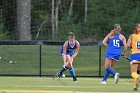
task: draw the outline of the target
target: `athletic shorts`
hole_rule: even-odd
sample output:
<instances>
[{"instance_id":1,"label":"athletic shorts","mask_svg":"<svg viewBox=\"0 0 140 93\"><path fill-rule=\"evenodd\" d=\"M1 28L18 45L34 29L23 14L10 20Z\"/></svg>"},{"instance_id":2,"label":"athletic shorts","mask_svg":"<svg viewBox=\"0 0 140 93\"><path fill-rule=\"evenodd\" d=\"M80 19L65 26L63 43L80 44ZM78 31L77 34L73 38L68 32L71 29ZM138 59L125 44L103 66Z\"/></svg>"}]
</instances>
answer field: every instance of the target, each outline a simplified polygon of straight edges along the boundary
<instances>
[{"instance_id":1,"label":"athletic shorts","mask_svg":"<svg viewBox=\"0 0 140 93\"><path fill-rule=\"evenodd\" d=\"M74 51L68 51L67 49L66 54L67 56L71 56L74 55ZM62 57L63 53L63 48L61 48L60 50L60 54Z\"/></svg>"},{"instance_id":2,"label":"athletic shorts","mask_svg":"<svg viewBox=\"0 0 140 93\"><path fill-rule=\"evenodd\" d=\"M131 54L130 59L130 64L135 63L140 63L140 53L135 53L137 54Z\"/></svg>"},{"instance_id":3,"label":"athletic shorts","mask_svg":"<svg viewBox=\"0 0 140 93\"><path fill-rule=\"evenodd\" d=\"M107 53L106 55L106 59L107 58L113 59L117 61L120 59L120 55Z\"/></svg>"},{"instance_id":4,"label":"athletic shorts","mask_svg":"<svg viewBox=\"0 0 140 93\"><path fill-rule=\"evenodd\" d=\"M66 56L71 56L75 54L72 52L66 52ZM63 55L63 53L60 54Z\"/></svg>"}]
</instances>

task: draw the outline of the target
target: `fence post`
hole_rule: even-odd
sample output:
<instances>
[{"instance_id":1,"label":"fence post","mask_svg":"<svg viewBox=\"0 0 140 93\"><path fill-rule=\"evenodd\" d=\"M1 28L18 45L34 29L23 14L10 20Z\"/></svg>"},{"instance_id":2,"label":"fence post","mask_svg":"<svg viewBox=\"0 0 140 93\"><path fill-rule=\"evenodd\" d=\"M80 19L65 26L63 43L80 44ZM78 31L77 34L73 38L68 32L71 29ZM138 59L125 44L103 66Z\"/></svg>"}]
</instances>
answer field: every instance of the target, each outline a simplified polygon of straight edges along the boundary
<instances>
[{"instance_id":1,"label":"fence post","mask_svg":"<svg viewBox=\"0 0 140 93\"><path fill-rule=\"evenodd\" d=\"M101 79L101 45L99 45L99 76Z\"/></svg>"},{"instance_id":2,"label":"fence post","mask_svg":"<svg viewBox=\"0 0 140 93\"><path fill-rule=\"evenodd\" d=\"M42 45L40 43L39 48L40 51L39 52L40 56L39 54L40 61L39 66L40 64L39 69L39 74L40 78L42 75L41 71L42 73L41 69L42 67L41 63L42 64L41 60L42 62L41 53L42 55L41 51Z\"/></svg>"}]
</instances>

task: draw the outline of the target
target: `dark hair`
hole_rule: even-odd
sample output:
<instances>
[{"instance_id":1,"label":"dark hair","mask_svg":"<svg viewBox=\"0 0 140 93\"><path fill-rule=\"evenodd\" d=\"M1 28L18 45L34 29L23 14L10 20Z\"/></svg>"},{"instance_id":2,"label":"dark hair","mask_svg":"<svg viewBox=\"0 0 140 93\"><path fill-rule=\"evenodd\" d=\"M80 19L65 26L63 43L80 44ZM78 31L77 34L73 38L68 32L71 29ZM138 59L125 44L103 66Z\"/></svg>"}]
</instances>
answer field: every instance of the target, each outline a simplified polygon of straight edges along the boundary
<instances>
[{"instance_id":1,"label":"dark hair","mask_svg":"<svg viewBox=\"0 0 140 93\"><path fill-rule=\"evenodd\" d=\"M134 33L137 34L138 32L137 31L137 27L139 24L140 23L136 23L134 27Z\"/></svg>"}]
</instances>

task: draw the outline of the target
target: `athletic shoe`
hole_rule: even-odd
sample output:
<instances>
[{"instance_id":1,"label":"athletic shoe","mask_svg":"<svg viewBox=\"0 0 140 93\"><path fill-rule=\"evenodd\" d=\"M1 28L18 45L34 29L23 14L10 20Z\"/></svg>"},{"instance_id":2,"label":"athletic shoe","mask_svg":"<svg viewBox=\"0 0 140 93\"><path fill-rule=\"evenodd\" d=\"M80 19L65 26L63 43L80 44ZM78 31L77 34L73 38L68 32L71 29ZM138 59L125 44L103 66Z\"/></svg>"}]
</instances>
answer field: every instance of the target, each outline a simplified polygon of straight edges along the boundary
<instances>
[{"instance_id":1,"label":"athletic shoe","mask_svg":"<svg viewBox=\"0 0 140 93\"><path fill-rule=\"evenodd\" d=\"M117 84L118 83L120 74L118 73L116 73L114 77L115 79L115 84Z\"/></svg>"},{"instance_id":2,"label":"athletic shoe","mask_svg":"<svg viewBox=\"0 0 140 93\"><path fill-rule=\"evenodd\" d=\"M76 77L73 77L73 81L78 81Z\"/></svg>"},{"instance_id":3,"label":"athletic shoe","mask_svg":"<svg viewBox=\"0 0 140 93\"><path fill-rule=\"evenodd\" d=\"M101 84L107 84L106 81L102 81Z\"/></svg>"},{"instance_id":4,"label":"athletic shoe","mask_svg":"<svg viewBox=\"0 0 140 93\"><path fill-rule=\"evenodd\" d=\"M138 88L134 88L134 91L138 91Z\"/></svg>"},{"instance_id":5,"label":"athletic shoe","mask_svg":"<svg viewBox=\"0 0 140 93\"><path fill-rule=\"evenodd\" d=\"M61 78L62 76L63 75L58 72L53 78L53 79L56 78Z\"/></svg>"}]
</instances>

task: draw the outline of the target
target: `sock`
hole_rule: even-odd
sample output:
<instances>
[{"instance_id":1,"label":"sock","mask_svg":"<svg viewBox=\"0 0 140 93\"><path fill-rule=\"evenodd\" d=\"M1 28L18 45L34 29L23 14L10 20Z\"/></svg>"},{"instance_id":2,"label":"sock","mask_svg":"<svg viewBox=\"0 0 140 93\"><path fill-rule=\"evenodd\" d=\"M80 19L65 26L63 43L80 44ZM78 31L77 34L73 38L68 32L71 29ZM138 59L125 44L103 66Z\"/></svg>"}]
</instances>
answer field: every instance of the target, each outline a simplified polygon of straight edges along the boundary
<instances>
[{"instance_id":1,"label":"sock","mask_svg":"<svg viewBox=\"0 0 140 93\"><path fill-rule=\"evenodd\" d=\"M109 76L110 73L106 70L102 81L106 81Z\"/></svg>"},{"instance_id":2,"label":"sock","mask_svg":"<svg viewBox=\"0 0 140 93\"><path fill-rule=\"evenodd\" d=\"M111 67L109 66L105 69L114 76L115 76L115 72L116 73L114 69Z\"/></svg>"},{"instance_id":3,"label":"sock","mask_svg":"<svg viewBox=\"0 0 140 93\"><path fill-rule=\"evenodd\" d=\"M138 87L136 86L138 77L138 74L135 72L134 71L131 75L133 79L134 83L134 88Z\"/></svg>"},{"instance_id":4,"label":"sock","mask_svg":"<svg viewBox=\"0 0 140 93\"><path fill-rule=\"evenodd\" d=\"M64 66L60 69L59 73L62 75L63 72L69 68L65 66Z\"/></svg>"},{"instance_id":5,"label":"sock","mask_svg":"<svg viewBox=\"0 0 140 93\"><path fill-rule=\"evenodd\" d=\"M73 67L70 67L68 68L70 73L73 78L75 77L75 72Z\"/></svg>"}]
</instances>

